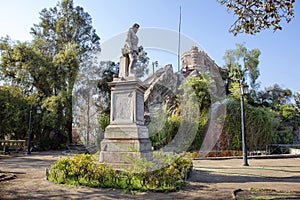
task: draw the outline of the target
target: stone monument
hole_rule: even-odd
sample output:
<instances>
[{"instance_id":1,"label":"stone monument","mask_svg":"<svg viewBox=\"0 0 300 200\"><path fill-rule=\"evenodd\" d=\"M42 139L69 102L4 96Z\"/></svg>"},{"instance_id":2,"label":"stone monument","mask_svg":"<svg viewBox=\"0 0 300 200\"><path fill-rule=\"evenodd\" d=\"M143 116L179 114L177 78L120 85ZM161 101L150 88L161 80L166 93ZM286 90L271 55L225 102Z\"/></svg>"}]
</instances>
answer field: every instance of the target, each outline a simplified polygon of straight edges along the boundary
<instances>
[{"instance_id":1,"label":"stone monument","mask_svg":"<svg viewBox=\"0 0 300 200\"><path fill-rule=\"evenodd\" d=\"M135 35L140 25L134 24L128 31L126 36L125 45L122 51L122 55L120 59L120 63L119 78L115 78L109 84L111 88L111 104L110 123L106 129L105 128L104 138L101 143L100 162L104 162L111 165L116 168L121 168L131 164L125 160L127 156L132 156L152 160L151 142L149 138L149 133L147 128L144 124L144 94L147 88L140 80L135 77L133 70L135 66L138 54L142 49L142 47L137 47L138 41L138 37Z\"/></svg>"}]
</instances>

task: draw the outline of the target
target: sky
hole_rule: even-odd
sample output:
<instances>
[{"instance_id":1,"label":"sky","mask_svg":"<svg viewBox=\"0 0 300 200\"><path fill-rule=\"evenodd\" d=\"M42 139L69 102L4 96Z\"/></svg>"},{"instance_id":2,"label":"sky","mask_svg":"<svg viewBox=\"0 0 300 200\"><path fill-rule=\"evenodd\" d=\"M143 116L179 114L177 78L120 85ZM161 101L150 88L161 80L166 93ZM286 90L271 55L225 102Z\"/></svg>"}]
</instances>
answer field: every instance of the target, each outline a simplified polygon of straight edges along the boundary
<instances>
[{"instance_id":1,"label":"sky","mask_svg":"<svg viewBox=\"0 0 300 200\"><path fill-rule=\"evenodd\" d=\"M100 38L100 44L109 46L111 40L123 34L136 22L140 24L140 30L137 34L149 33L149 30L163 30L164 33L171 33L172 37L178 32L179 22L179 11L181 6L181 34L185 37L196 43L199 48L203 50L221 67L225 64L223 58L225 51L231 49L235 49L236 44L244 44L248 50L258 48L261 52L259 67L260 73L258 81L263 89L276 83L282 87L290 89L294 92L300 92L299 76L300 70L300 2L296 0L295 7L295 18L288 24L283 23L283 31L265 30L255 35L242 34L235 36L228 31L235 19L233 14L227 12L226 7L221 5L216 0L153 0L149 1L141 0L105 0L74 0L74 5L84 7L84 11L89 13L92 18L92 24ZM44 8L54 7L58 1L54 0L41 1L35 0L0 0L1 7L0 18L0 37L10 36L12 40L25 41L31 41L30 28L35 24L39 23L39 12ZM161 65L177 63L176 48L172 54L163 52L157 49L146 48L149 52L150 62L158 60ZM140 37L140 44L143 45L143 41L144 37ZM159 35L151 35L154 40ZM181 48L181 54L186 50ZM161 39L162 43L165 44L165 40ZM178 43L177 39L174 43Z\"/></svg>"}]
</instances>

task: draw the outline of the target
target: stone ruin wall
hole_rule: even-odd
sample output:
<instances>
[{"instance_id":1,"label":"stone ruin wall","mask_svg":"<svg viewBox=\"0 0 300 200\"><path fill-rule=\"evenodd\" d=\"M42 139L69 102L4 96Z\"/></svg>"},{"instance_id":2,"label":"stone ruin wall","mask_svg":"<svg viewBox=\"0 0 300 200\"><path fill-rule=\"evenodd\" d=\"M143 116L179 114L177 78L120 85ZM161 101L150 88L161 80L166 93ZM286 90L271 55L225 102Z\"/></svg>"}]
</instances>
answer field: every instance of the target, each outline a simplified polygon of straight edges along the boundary
<instances>
[{"instance_id":1,"label":"stone ruin wall","mask_svg":"<svg viewBox=\"0 0 300 200\"><path fill-rule=\"evenodd\" d=\"M208 54L204 51L203 50L199 50L197 46L193 46L190 50L190 51L183 53L181 57L182 65L182 73L186 76L188 76L192 73L196 72L196 74L208 73L214 82L213 87L211 92L218 96L223 96L225 93L224 82L222 79L221 75L223 71L223 69L218 66L213 59L210 58Z\"/></svg>"},{"instance_id":2,"label":"stone ruin wall","mask_svg":"<svg viewBox=\"0 0 300 200\"><path fill-rule=\"evenodd\" d=\"M193 46L190 51L183 53L181 57L182 63L182 71L183 73L187 73L187 75L194 70L198 70L201 73L206 72L211 73L212 71L219 70L219 68L217 64L211 59L205 51L201 50L199 51L197 46Z\"/></svg>"}]
</instances>

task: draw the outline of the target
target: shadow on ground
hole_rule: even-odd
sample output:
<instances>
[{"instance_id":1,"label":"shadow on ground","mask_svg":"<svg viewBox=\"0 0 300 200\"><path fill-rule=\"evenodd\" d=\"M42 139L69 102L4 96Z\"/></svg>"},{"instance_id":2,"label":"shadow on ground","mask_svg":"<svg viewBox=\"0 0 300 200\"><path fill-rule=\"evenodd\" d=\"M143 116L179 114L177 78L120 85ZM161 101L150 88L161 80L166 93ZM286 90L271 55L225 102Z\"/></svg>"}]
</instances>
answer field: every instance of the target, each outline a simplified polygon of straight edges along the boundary
<instances>
[{"instance_id":1,"label":"shadow on ground","mask_svg":"<svg viewBox=\"0 0 300 200\"><path fill-rule=\"evenodd\" d=\"M192 182L213 183L237 183L258 182L270 182L270 183L274 182L279 183L277 182L282 182L299 183L300 181L300 176L279 177L269 177L271 176L265 177L253 175L251 176L243 175L223 174L225 175L219 174L217 174L213 172L209 172L204 170L195 170L194 168L191 178L188 180Z\"/></svg>"}]
</instances>

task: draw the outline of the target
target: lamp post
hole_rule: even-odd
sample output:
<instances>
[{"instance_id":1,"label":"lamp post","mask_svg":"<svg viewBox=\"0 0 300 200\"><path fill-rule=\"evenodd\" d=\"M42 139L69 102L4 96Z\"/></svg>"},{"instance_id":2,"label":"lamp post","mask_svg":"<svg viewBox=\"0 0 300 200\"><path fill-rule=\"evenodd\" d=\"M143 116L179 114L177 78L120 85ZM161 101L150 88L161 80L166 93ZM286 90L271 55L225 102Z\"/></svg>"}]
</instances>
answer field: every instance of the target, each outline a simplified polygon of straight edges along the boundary
<instances>
[{"instance_id":1,"label":"lamp post","mask_svg":"<svg viewBox=\"0 0 300 200\"><path fill-rule=\"evenodd\" d=\"M244 103L244 96L247 92L248 94L248 86L244 83L244 79L243 78L240 82L241 106L241 125L242 137L242 141L243 159L243 166L249 166L247 158L247 148L246 139L245 124L245 120Z\"/></svg>"},{"instance_id":2,"label":"lamp post","mask_svg":"<svg viewBox=\"0 0 300 200\"><path fill-rule=\"evenodd\" d=\"M152 62L152 63L153 75L154 73L154 66L157 67L158 65L158 61L154 61L156 62Z\"/></svg>"},{"instance_id":3,"label":"lamp post","mask_svg":"<svg viewBox=\"0 0 300 200\"><path fill-rule=\"evenodd\" d=\"M31 105L30 107L29 122L28 138L27 143L27 150L26 155L30 155L31 153L31 142L32 126L32 112L33 110L37 110L37 113L40 114L41 112L41 110L39 106L35 107Z\"/></svg>"}]
</instances>

